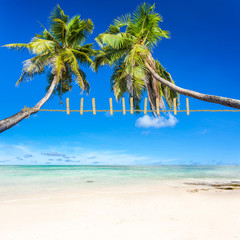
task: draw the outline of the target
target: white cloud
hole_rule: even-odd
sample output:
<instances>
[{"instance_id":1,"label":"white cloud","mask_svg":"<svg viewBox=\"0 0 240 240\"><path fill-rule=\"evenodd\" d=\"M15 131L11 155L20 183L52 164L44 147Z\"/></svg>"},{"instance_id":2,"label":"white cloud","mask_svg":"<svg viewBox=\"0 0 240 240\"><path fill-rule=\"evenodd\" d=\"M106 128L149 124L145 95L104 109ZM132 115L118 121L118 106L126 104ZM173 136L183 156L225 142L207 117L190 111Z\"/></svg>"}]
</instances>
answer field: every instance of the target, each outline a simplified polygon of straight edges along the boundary
<instances>
[{"instance_id":1,"label":"white cloud","mask_svg":"<svg viewBox=\"0 0 240 240\"><path fill-rule=\"evenodd\" d=\"M43 152L41 153L42 155L51 156L63 157L67 156L66 155L59 152Z\"/></svg>"},{"instance_id":2,"label":"white cloud","mask_svg":"<svg viewBox=\"0 0 240 240\"><path fill-rule=\"evenodd\" d=\"M171 113L167 113L169 114L161 115L161 116L156 118L152 116L151 118L149 115L146 115L137 119L136 122L135 126L141 128L151 128L149 127L155 128L172 127L174 127L178 121Z\"/></svg>"},{"instance_id":3,"label":"white cloud","mask_svg":"<svg viewBox=\"0 0 240 240\"><path fill-rule=\"evenodd\" d=\"M11 164L16 165L21 164L25 165L40 164L52 164L57 165L66 164L70 164L72 165L77 164L90 165L88 164L113 165L138 165L148 163L156 162L156 159L149 156L144 156L139 154L129 153L119 150L121 151L102 149L96 149L80 148L73 143L69 146L61 147L63 146L42 146L40 147L33 144L27 144L15 145L17 144L5 145L0 143L0 165L7 164L7 165ZM44 149L44 152L41 151Z\"/></svg>"}]
</instances>

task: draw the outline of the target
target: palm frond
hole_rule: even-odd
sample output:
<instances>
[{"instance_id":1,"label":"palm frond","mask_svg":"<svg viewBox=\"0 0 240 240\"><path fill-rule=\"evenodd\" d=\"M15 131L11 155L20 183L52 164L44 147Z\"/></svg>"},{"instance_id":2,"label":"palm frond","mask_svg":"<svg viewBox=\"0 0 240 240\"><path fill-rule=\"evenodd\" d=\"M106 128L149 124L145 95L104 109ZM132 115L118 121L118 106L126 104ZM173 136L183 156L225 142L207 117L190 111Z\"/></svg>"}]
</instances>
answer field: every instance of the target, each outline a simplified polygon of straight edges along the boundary
<instances>
[{"instance_id":1,"label":"palm frond","mask_svg":"<svg viewBox=\"0 0 240 240\"><path fill-rule=\"evenodd\" d=\"M93 23L91 19L81 20L80 21L80 16L74 16L70 21L67 26L68 28L68 32L66 37L66 41L68 46L72 46L74 48L82 44L86 39L92 32L94 28L94 27Z\"/></svg>"},{"instance_id":2,"label":"palm frond","mask_svg":"<svg viewBox=\"0 0 240 240\"><path fill-rule=\"evenodd\" d=\"M68 31L66 23L60 19L56 19L58 18L54 19L51 25L50 31L51 33L54 37L55 38L63 44L65 44L66 40L65 37L66 39L67 29Z\"/></svg>"},{"instance_id":3,"label":"palm frond","mask_svg":"<svg viewBox=\"0 0 240 240\"><path fill-rule=\"evenodd\" d=\"M52 72L57 78L57 83L59 83L59 81L60 81L62 77L62 73L66 70L65 63L61 55L57 55L56 58L55 56L52 62L53 67Z\"/></svg>"},{"instance_id":4,"label":"palm frond","mask_svg":"<svg viewBox=\"0 0 240 240\"><path fill-rule=\"evenodd\" d=\"M90 86L87 80L86 79L86 75L84 71L82 71L79 67L79 70L78 70L81 76L81 80L79 83L79 78L77 78L77 83L82 90L83 91L81 92L86 91L87 94L89 94L90 88ZM82 83L83 81L83 85Z\"/></svg>"},{"instance_id":5,"label":"palm frond","mask_svg":"<svg viewBox=\"0 0 240 240\"><path fill-rule=\"evenodd\" d=\"M95 55L99 52L95 50L93 46L93 44L87 44L80 46L76 46L74 49L81 52L85 53L90 57L96 56Z\"/></svg>"},{"instance_id":6,"label":"palm frond","mask_svg":"<svg viewBox=\"0 0 240 240\"><path fill-rule=\"evenodd\" d=\"M108 65L113 66L113 65L118 63L119 60L123 58L124 55L126 55L127 50L126 48L116 49L113 48L109 46L106 46L101 50L97 52L92 66L95 71L98 71L99 67L104 65Z\"/></svg>"},{"instance_id":7,"label":"palm frond","mask_svg":"<svg viewBox=\"0 0 240 240\"><path fill-rule=\"evenodd\" d=\"M69 16L65 15L64 11L61 9L59 5L57 5L51 14L50 19L49 17L50 23L50 32L54 37L55 39L63 44L65 43L65 38L67 30L67 23L69 20Z\"/></svg>"},{"instance_id":8,"label":"palm frond","mask_svg":"<svg viewBox=\"0 0 240 240\"><path fill-rule=\"evenodd\" d=\"M44 39L53 41L57 43L58 43L57 41L51 33L40 23L41 27L44 29L42 33L40 34L35 34L35 37Z\"/></svg>"},{"instance_id":9,"label":"palm frond","mask_svg":"<svg viewBox=\"0 0 240 240\"><path fill-rule=\"evenodd\" d=\"M131 20L131 15L129 14L125 15L124 15L120 17L119 16L116 20L115 18L113 25L117 28L119 29L120 28L128 25Z\"/></svg>"},{"instance_id":10,"label":"palm frond","mask_svg":"<svg viewBox=\"0 0 240 240\"><path fill-rule=\"evenodd\" d=\"M93 62L89 56L87 56L89 55L81 51L75 49L71 49L76 58L80 63L85 65L90 66Z\"/></svg>"},{"instance_id":11,"label":"palm frond","mask_svg":"<svg viewBox=\"0 0 240 240\"><path fill-rule=\"evenodd\" d=\"M12 43L14 44L9 44L3 45L3 47L7 47L8 48L18 50L25 50L26 48L29 49L29 44L19 43Z\"/></svg>"},{"instance_id":12,"label":"palm frond","mask_svg":"<svg viewBox=\"0 0 240 240\"><path fill-rule=\"evenodd\" d=\"M52 52L59 48L58 43L54 41L50 40L42 39L43 38L34 37L29 44L29 47L28 47L31 52L32 53L37 55L48 52Z\"/></svg>"},{"instance_id":13,"label":"palm frond","mask_svg":"<svg viewBox=\"0 0 240 240\"><path fill-rule=\"evenodd\" d=\"M169 108L172 108L173 106L173 99L176 98L177 106L179 106L179 94L175 91L174 91L168 87L162 84L161 83L162 93L167 103ZM170 74L170 73L167 72L165 68L161 65L159 61L155 60L156 64L157 72L161 77L170 82L174 84L174 82Z\"/></svg>"},{"instance_id":14,"label":"palm frond","mask_svg":"<svg viewBox=\"0 0 240 240\"><path fill-rule=\"evenodd\" d=\"M63 21L65 23L67 23L69 20L69 16L65 15L64 11L63 11L59 5L57 5L52 12L49 18L51 24L52 23L53 23L55 19L59 19Z\"/></svg>"},{"instance_id":15,"label":"palm frond","mask_svg":"<svg viewBox=\"0 0 240 240\"><path fill-rule=\"evenodd\" d=\"M123 62L121 59L116 66L114 68L113 75L112 73L111 80L111 88L113 92L114 90L114 94L115 96L117 101L122 97L123 97L124 94L128 92L128 88L126 78L126 72L123 71L125 70L124 67Z\"/></svg>"},{"instance_id":16,"label":"palm frond","mask_svg":"<svg viewBox=\"0 0 240 240\"><path fill-rule=\"evenodd\" d=\"M104 34L100 34L97 38L97 41L101 46L106 45L110 46L115 49L119 49L123 46L124 40L122 33L113 34L109 34L108 33Z\"/></svg>"},{"instance_id":17,"label":"palm frond","mask_svg":"<svg viewBox=\"0 0 240 240\"><path fill-rule=\"evenodd\" d=\"M19 85L21 82L31 80L35 75L40 74L45 72L45 67L51 62L51 58L49 53L44 53L42 54L37 56L30 59L24 61L23 69L22 72L21 76L17 82L16 85Z\"/></svg>"},{"instance_id":18,"label":"palm frond","mask_svg":"<svg viewBox=\"0 0 240 240\"><path fill-rule=\"evenodd\" d=\"M120 28L113 25L110 25L107 31L105 32L111 34L116 34L121 33Z\"/></svg>"},{"instance_id":19,"label":"palm frond","mask_svg":"<svg viewBox=\"0 0 240 240\"><path fill-rule=\"evenodd\" d=\"M82 91L90 89L89 88L88 83L86 82L85 76L81 70L78 63L77 59L74 54L73 51L68 48L61 52L61 56L64 62L68 65L71 70L73 75L75 75L76 83L77 84L79 85L82 90ZM86 85L85 85L86 83L88 84Z\"/></svg>"}]
</instances>

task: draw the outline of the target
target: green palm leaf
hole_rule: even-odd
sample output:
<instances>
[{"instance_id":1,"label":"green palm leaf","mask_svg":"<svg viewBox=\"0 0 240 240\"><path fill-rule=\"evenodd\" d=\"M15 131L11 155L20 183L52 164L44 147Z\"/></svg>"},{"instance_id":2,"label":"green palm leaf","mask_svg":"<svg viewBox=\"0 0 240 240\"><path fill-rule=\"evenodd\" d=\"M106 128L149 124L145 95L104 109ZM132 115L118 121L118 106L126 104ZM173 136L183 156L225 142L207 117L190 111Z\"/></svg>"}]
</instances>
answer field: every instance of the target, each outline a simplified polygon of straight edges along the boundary
<instances>
[{"instance_id":1,"label":"green palm leaf","mask_svg":"<svg viewBox=\"0 0 240 240\"><path fill-rule=\"evenodd\" d=\"M22 74L17 83L17 85L24 81L32 80L35 75L41 74L46 72L47 68L51 68L47 76L48 85L46 89L48 90L54 78L57 78L57 84L53 92L61 96L72 89L72 82L75 77L76 83L81 89L83 91L89 92L90 86L86 79L86 74L81 70L79 65L91 66L93 62L91 58L95 56L96 52L93 47L93 44L84 44L87 37L92 33L94 26L91 19L81 20L79 14L69 20L69 16L65 15L65 14L58 4L51 14L50 19L50 27L48 31L42 24L43 32L35 35L30 42L26 44L22 43L8 44L4 46L12 49L21 50L28 49L31 53L35 55L34 57L25 61L23 67Z\"/></svg>"},{"instance_id":2,"label":"green palm leaf","mask_svg":"<svg viewBox=\"0 0 240 240\"><path fill-rule=\"evenodd\" d=\"M114 68L114 69L111 79L112 90L114 93L117 100L125 94L134 99L134 105L136 109L139 109L141 100L146 89L152 110L156 110L156 99L160 99L161 107L164 108L163 97L171 108L173 104L173 98L178 98L178 95L167 87L162 85L149 73L145 64L147 62L164 78L172 82L170 75L162 66L159 62L154 60L151 53L152 50L162 38L169 38L169 32L160 28L159 23L162 22L162 18L159 14L155 12L155 5L150 5L143 3L133 14L129 14L116 19L106 32L101 34L95 39L101 48L98 52L92 65L96 71L101 65L109 65Z\"/></svg>"}]
</instances>

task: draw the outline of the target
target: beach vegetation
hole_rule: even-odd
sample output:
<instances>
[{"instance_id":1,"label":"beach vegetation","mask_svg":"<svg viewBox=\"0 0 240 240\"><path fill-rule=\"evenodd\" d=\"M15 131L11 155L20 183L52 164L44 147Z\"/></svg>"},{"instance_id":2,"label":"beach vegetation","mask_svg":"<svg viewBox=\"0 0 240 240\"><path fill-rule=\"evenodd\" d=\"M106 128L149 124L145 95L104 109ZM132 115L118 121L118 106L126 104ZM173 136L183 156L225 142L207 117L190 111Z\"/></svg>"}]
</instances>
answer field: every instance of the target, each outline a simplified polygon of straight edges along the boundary
<instances>
[{"instance_id":1,"label":"beach vegetation","mask_svg":"<svg viewBox=\"0 0 240 240\"><path fill-rule=\"evenodd\" d=\"M90 67L92 63L92 57L96 54L92 44L85 44L86 40L90 34L92 34L94 27L93 23L91 19L81 19L79 14L71 18L67 15L64 12L58 4L50 15L50 25L49 30L42 26L43 30L41 34L36 34L29 43L16 43L4 45L8 48L18 50L28 50L30 54L34 55L33 57L24 61L22 73L16 84L17 85L21 84L22 82L32 80L37 75L47 73L47 80L46 95L32 108L28 108L26 112L23 110L10 117L0 121L0 132L5 131L32 114L37 113L41 107L45 104L52 94L56 94L61 98L63 94L69 92L72 88L73 83L77 84L80 88L82 92L84 91L88 93L90 88L86 74L80 67L81 65Z\"/></svg>"},{"instance_id":2,"label":"beach vegetation","mask_svg":"<svg viewBox=\"0 0 240 240\"><path fill-rule=\"evenodd\" d=\"M170 109L173 107L173 100L175 97L177 105L179 104L179 94L181 94L202 100L240 109L240 100L199 93L191 90L181 88L175 84L169 72L164 67L157 58L153 57L154 50L161 40L170 38L170 34L168 30L163 30L160 26L163 20L159 13L155 12L155 5L150 5L145 3L138 7L135 12L116 18L106 31L98 36L96 40L101 48L96 57L93 64L96 71L103 65L108 65L113 68L111 80L111 85L117 101L125 94L134 99L134 103L135 109L139 109L145 90L147 93L151 108L155 113L156 109L156 98L160 101L160 108L165 109L164 99Z\"/></svg>"}]
</instances>

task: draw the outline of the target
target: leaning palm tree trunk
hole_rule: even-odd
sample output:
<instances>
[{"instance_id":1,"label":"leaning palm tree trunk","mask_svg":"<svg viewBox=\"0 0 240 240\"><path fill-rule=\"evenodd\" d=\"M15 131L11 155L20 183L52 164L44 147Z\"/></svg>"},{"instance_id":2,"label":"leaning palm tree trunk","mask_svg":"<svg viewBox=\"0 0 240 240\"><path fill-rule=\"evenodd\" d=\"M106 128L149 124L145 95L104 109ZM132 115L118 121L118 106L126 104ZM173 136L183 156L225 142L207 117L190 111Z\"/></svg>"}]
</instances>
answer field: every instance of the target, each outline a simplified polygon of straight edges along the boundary
<instances>
[{"instance_id":1,"label":"leaning palm tree trunk","mask_svg":"<svg viewBox=\"0 0 240 240\"><path fill-rule=\"evenodd\" d=\"M153 114L156 115L155 111L156 109L156 99L159 99L160 103L160 108L163 109L165 108L164 102L161 96L160 97L159 87L159 83L157 79L152 75L151 75L149 80L147 81L145 81L145 83L147 90L148 95L151 109L154 111ZM153 58L151 54L149 54L148 58L149 64L154 71L156 72L157 71L156 66L155 60Z\"/></svg>"},{"instance_id":2,"label":"leaning palm tree trunk","mask_svg":"<svg viewBox=\"0 0 240 240\"><path fill-rule=\"evenodd\" d=\"M150 65L148 62L145 62L145 63L147 67L150 72L154 77L156 79L163 84L167 86L180 94L191 97L208 102L210 102L220 104L229 107L240 109L240 100L223 97L212 95L205 94L190 90L179 87L172 83L166 80L160 76L159 75Z\"/></svg>"},{"instance_id":3,"label":"leaning palm tree trunk","mask_svg":"<svg viewBox=\"0 0 240 240\"><path fill-rule=\"evenodd\" d=\"M44 97L32 108L30 108L26 111L22 110L14 115L2 120L0 120L0 133L5 131L10 128L14 126L25 118L33 114L38 112L40 109L47 101L50 97L58 81L57 76L55 76L50 86L48 91Z\"/></svg>"}]
</instances>

